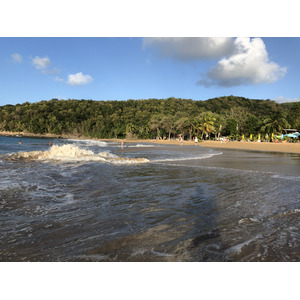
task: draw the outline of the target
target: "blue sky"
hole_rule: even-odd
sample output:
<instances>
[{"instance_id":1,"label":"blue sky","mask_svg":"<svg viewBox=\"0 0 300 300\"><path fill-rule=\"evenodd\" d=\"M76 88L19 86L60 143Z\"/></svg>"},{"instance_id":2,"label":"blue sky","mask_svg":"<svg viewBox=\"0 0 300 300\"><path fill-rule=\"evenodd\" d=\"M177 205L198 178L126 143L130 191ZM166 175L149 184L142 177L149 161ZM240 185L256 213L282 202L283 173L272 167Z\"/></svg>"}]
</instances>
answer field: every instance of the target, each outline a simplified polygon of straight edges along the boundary
<instances>
[{"instance_id":1,"label":"blue sky","mask_svg":"<svg viewBox=\"0 0 300 300\"><path fill-rule=\"evenodd\" d=\"M270 99L280 102L299 101L300 95L298 87L300 80L300 38L280 38L276 37L248 38L192 38L90 37L1 37L0 42L0 105L22 103L26 101L33 102L55 98L62 99L121 100L134 99L163 98L173 97L200 100L229 95L241 96L253 99Z\"/></svg>"}]
</instances>

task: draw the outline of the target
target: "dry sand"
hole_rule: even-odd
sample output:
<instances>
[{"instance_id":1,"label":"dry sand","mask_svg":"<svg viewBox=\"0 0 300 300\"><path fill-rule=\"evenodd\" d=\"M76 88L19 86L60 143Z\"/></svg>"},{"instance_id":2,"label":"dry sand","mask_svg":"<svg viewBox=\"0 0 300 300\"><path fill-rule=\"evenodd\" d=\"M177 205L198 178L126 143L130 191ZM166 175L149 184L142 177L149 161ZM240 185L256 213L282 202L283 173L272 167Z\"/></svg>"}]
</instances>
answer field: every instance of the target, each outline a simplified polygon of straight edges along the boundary
<instances>
[{"instance_id":1,"label":"dry sand","mask_svg":"<svg viewBox=\"0 0 300 300\"><path fill-rule=\"evenodd\" d=\"M279 143L259 142L261 143L255 142L228 142L224 143L213 141L205 141L200 144L200 145L204 147L218 148L229 149L238 149L245 150L264 151L279 152L290 153L295 153L300 154L300 143L285 143L283 142Z\"/></svg>"}]
</instances>

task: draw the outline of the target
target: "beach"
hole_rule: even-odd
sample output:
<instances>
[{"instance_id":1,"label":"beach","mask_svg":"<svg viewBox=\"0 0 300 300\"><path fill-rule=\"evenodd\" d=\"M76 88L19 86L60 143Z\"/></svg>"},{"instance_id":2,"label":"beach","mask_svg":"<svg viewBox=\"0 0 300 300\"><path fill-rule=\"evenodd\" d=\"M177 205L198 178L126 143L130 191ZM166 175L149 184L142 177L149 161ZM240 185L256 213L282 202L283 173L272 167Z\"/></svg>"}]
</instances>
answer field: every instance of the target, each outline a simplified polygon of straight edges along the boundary
<instances>
[{"instance_id":1,"label":"beach","mask_svg":"<svg viewBox=\"0 0 300 300\"><path fill-rule=\"evenodd\" d=\"M244 142L240 141L226 142L212 141L198 141L197 146L209 148L235 149L244 150L260 151L269 152L294 153L300 154L300 143L289 143L281 142L277 143L265 142ZM180 141L172 140L155 140L147 139L149 140L124 139L124 143L152 143L166 145L181 145ZM184 140L181 146L186 146L195 145L195 141L188 141ZM118 139L101 139L107 141L122 142Z\"/></svg>"},{"instance_id":2,"label":"beach","mask_svg":"<svg viewBox=\"0 0 300 300\"><path fill-rule=\"evenodd\" d=\"M0 136L0 205L2 221L0 233L0 261L119 261L149 261L160 262L173 261L299 261L299 172L300 155L296 153L280 153L275 144L266 151L257 143L229 142L225 144L214 142L199 142L197 146L192 142L164 141L144 140L124 140L123 149L119 139L101 140L81 138L33 137ZM224 146L253 145L254 149L225 149ZM285 151L292 152L295 145L287 145Z\"/></svg>"},{"instance_id":3,"label":"beach","mask_svg":"<svg viewBox=\"0 0 300 300\"><path fill-rule=\"evenodd\" d=\"M199 144L199 145L203 147L215 148L232 149L246 150L274 152L293 153L300 153L300 143L283 143L259 142L261 143L255 142L226 142L226 143L215 141L204 141Z\"/></svg>"},{"instance_id":4,"label":"beach","mask_svg":"<svg viewBox=\"0 0 300 300\"><path fill-rule=\"evenodd\" d=\"M259 151L270 152L293 153L300 154L300 143L294 143L280 142L276 143L270 142L260 142L232 141L226 142L214 141L211 140L207 141L200 141L196 144L202 147L212 148L233 149L246 150ZM27 133L22 132L18 133L14 132L3 131L0 132L0 136L14 136L19 135L27 137L48 138L56 139L60 138L67 139L90 140L90 139L103 141L107 141L121 143L122 139L98 139L85 137L81 136L67 135L61 135L47 134L43 135L39 134ZM189 141L185 140L181 144L179 140L167 140L145 139L123 139L124 143L151 143L167 145L179 145L186 146L195 145L195 141Z\"/></svg>"}]
</instances>

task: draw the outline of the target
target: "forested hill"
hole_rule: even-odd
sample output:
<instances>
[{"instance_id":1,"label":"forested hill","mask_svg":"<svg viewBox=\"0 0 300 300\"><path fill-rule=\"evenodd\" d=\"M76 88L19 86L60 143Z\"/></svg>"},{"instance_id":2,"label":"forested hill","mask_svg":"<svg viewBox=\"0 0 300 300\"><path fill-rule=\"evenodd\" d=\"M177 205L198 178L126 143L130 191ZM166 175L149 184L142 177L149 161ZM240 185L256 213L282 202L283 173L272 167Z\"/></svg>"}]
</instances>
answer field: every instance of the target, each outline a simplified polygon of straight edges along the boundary
<instances>
[{"instance_id":1,"label":"forested hill","mask_svg":"<svg viewBox=\"0 0 300 300\"><path fill-rule=\"evenodd\" d=\"M194 135L207 136L213 137L219 134L237 138L242 135L247 136L268 133L280 133L283 128L291 128L300 129L300 102L279 104L270 100L253 100L241 97L230 96L211 99L205 101L174 98L118 101L68 100L61 100L55 99L33 103L26 102L22 104L0 106L0 131L25 132L43 134L47 133L58 134L68 134L80 136L103 138L123 138L128 137L133 138L174 137L179 134L183 134L186 138L190 138Z\"/></svg>"}]
</instances>

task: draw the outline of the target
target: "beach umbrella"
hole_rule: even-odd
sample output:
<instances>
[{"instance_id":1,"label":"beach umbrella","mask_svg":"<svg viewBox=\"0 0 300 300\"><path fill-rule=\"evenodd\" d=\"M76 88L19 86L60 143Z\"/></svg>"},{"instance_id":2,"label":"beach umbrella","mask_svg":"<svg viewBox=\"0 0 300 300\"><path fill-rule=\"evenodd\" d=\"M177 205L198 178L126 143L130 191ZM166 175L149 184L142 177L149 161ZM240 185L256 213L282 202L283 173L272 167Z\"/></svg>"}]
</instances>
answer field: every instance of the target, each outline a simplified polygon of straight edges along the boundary
<instances>
[{"instance_id":1,"label":"beach umbrella","mask_svg":"<svg viewBox=\"0 0 300 300\"><path fill-rule=\"evenodd\" d=\"M242 140L244 140L244 133L242 136Z\"/></svg>"},{"instance_id":2,"label":"beach umbrella","mask_svg":"<svg viewBox=\"0 0 300 300\"><path fill-rule=\"evenodd\" d=\"M252 134L250 134L250 140L252 140Z\"/></svg>"},{"instance_id":3,"label":"beach umbrella","mask_svg":"<svg viewBox=\"0 0 300 300\"><path fill-rule=\"evenodd\" d=\"M259 141L261 137L259 133L258 138Z\"/></svg>"}]
</instances>

